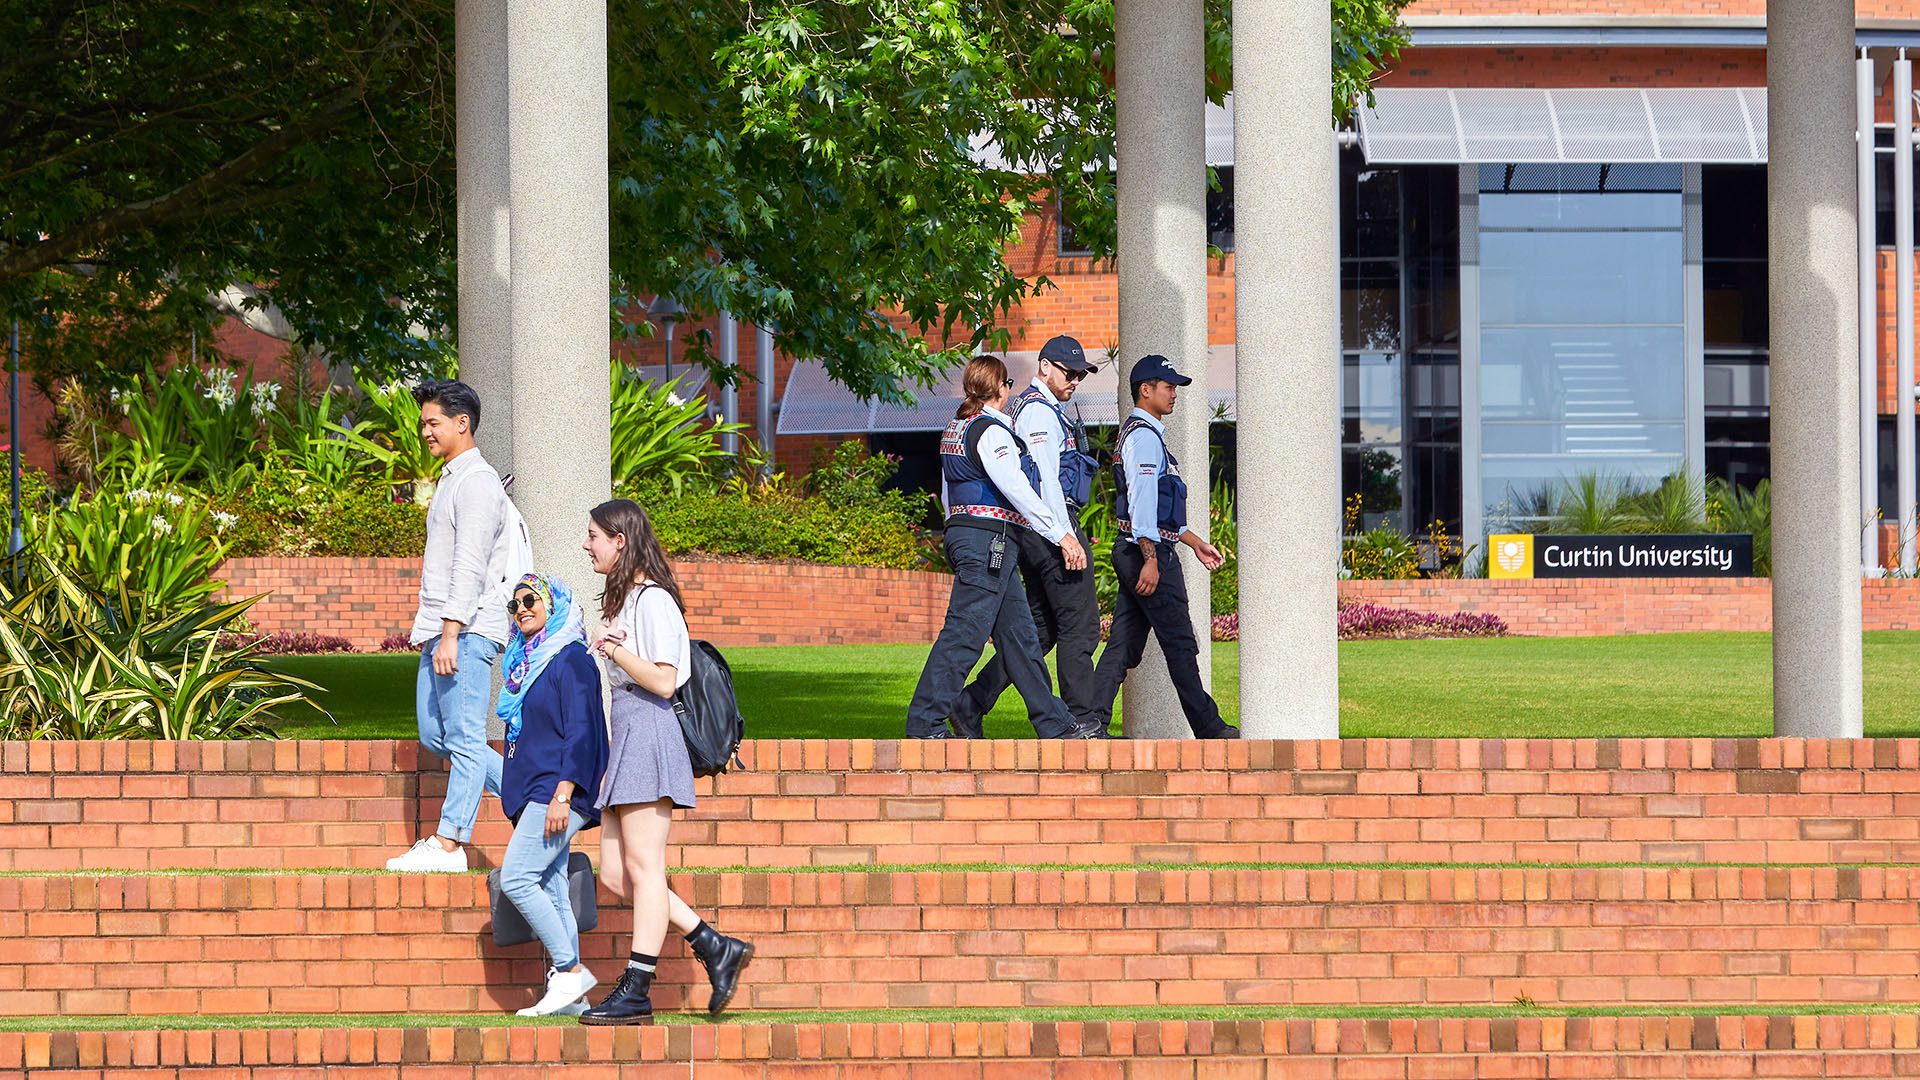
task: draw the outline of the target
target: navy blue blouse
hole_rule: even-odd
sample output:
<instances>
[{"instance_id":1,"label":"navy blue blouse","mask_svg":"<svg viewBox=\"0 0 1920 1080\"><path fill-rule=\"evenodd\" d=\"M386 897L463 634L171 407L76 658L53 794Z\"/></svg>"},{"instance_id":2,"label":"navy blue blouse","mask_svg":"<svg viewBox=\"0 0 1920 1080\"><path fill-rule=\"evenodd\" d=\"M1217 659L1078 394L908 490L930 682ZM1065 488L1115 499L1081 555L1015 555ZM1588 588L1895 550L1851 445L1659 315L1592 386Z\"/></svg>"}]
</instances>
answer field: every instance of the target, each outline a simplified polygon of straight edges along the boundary
<instances>
[{"instance_id":1,"label":"navy blue blouse","mask_svg":"<svg viewBox=\"0 0 1920 1080\"><path fill-rule=\"evenodd\" d=\"M523 808L531 806L543 814L561 780L574 782L571 805L591 828L599 824L600 812L594 808L608 763L609 749L607 726L602 702L600 669L584 644L575 641L556 654L525 694L519 740L509 746L501 783L501 803L508 819L516 821Z\"/></svg>"}]
</instances>

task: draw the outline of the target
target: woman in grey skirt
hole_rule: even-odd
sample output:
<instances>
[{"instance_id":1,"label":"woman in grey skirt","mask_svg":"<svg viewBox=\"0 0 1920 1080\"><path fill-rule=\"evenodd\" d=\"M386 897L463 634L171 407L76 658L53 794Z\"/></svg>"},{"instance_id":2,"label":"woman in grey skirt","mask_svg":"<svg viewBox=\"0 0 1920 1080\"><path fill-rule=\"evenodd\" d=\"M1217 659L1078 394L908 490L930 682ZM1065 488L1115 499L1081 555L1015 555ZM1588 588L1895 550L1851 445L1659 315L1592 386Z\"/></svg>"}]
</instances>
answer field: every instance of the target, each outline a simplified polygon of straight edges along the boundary
<instances>
[{"instance_id":1,"label":"woman in grey skirt","mask_svg":"<svg viewBox=\"0 0 1920 1080\"><path fill-rule=\"evenodd\" d=\"M608 625L592 648L609 663L612 691L611 746L605 779L597 804L603 813L602 869L607 887L632 905L634 926L629 964L608 997L580 1017L582 1023L602 1026L651 1023L650 987L668 925L681 933L707 969L712 986L708 1013L718 1016L734 995L740 973L754 954L752 945L716 932L668 888L666 850L673 809L694 807L693 770L671 699L690 676L690 640L679 590L645 512L632 500L614 499L591 510L586 548L595 571L605 575L602 617Z\"/></svg>"}]
</instances>

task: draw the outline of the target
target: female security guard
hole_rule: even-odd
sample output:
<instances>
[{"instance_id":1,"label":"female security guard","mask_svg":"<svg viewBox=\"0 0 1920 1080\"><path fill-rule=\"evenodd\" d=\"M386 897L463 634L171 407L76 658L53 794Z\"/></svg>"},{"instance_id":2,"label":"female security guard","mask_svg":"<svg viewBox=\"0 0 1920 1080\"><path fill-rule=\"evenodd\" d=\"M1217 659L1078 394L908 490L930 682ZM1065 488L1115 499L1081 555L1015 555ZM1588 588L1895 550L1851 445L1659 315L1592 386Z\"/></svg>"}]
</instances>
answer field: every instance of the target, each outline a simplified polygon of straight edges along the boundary
<instances>
[{"instance_id":1,"label":"female security guard","mask_svg":"<svg viewBox=\"0 0 1920 1080\"><path fill-rule=\"evenodd\" d=\"M1002 410L1014 385L999 357L979 355L967 364L963 379L965 398L941 440L942 488L947 517L943 547L955 575L946 620L924 668L907 715L907 736L924 739L953 738L946 723L990 635L1009 675L1027 705L1031 722L1041 738L1099 738L1105 729L1076 723L1062 701L1052 694L1030 608L1017 567L1016 530L1029 528L1059 547L1068 568L1085 568L1087 556L1068 523L1056 520L1036 491L1039 474Z\"/></svg>"}]
</instances>

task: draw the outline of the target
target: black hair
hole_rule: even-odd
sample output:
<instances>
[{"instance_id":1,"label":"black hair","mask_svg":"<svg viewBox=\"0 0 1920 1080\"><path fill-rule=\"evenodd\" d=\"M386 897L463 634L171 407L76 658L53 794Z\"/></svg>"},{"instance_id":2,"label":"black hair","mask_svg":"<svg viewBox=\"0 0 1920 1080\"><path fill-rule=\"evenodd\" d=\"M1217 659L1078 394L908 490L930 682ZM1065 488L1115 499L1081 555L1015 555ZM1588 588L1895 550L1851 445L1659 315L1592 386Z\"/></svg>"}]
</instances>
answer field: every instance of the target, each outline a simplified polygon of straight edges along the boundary
<instances>
[{"instance_id":1,"label":"black hair","mask_svg":"<svg viewBox=\"0 0 1920 1080\"><path fill-rule=\"evenodd\" d=\"M423 406L429 403L437 404L449 418L464 415L469 418L469 430L477 433L481 415L481 406L479 396L468 384L458 380L432 380L424 383L414 389L413 394L417 402Z\"/></svg>"},{"instance_id":2,"label":"black hair","mask_svg":"<svg viewBox=\"0 0 1920 1080\"><path fill-rule=\"evenodd\" d=\"M1132 395L1131 396L1133 402L1137 405L1140 399L1140 392L1143 387L1156 383L1166 381L1159 379L1145 379L1131 384Z\"/></svg>"}]
</instances>

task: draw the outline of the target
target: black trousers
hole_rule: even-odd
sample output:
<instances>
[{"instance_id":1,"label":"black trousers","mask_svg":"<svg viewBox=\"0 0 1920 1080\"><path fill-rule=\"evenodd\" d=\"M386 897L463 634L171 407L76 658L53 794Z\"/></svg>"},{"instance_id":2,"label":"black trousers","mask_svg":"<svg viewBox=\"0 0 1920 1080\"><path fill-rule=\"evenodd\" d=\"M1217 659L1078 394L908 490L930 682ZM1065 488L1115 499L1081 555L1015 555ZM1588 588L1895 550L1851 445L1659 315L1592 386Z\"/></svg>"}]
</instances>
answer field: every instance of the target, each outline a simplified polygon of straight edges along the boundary
<instances>
[{"instance_id":1,"label":"black trousers","mask_svg":"<svg viewBox=\"0 0 1920 1080\"><path fill-rule=\"evenodd\" d=\"M1120 585L1108 643L1096 670L1097 722L1109 723L1114 701L1125 675L1141 661L1149 631L1158 639L1186 720L1197 738L1216 738L1231 732L1201 680L1198 664L1199 647L1190 622L1184 573L1173 542L1155 544L1160 579L1154 593L1143 598L1135 590L1146 559L1136 542L1124 536L1113 543L1113 559Z\"/></svg>"},{"instance_id":2,"label":"black trousers","mask_svg":"<svg viewBox=\"0 0 1920 1080\"><path fill-rule=\"evenodd\" d=\"M906 728L908 737L923 737L943 731L990 636L995 640L1009 678L1022 695L1037 734L1043 738L1060 738L1073 728L1074 722L1064 703L1052 694L1030 608L1017 566L1019 553L1012 532L958 525L948 527L942 544L955 575L946 619L921 675L908 712ZM1004 536L1006 547L1000 568L990 566L991 542Z\"/></svg>"},{"instance_id":3,"label":"black trousers","mask_svg":"<svg viewBox=\"0 0 1920 1080\"><path fill-rule=\"evenodd\" d=\"M1055 649L1060 697L1077 723L1089 723L1095 719L1093 655L1099 640L1099 613L1095 573L1091 567L1077 571L1067 571L1061 551L1032 530L1019 530L1020 572L1037 633L1040 655ZM960 698L953 715L954 728L964 736L982 737L983 719L1013 682L996 641L996 652ZM1076 527L1076 536L1092 558L1092 550L1085 534Z\"/></svg>"}]
</instances>

